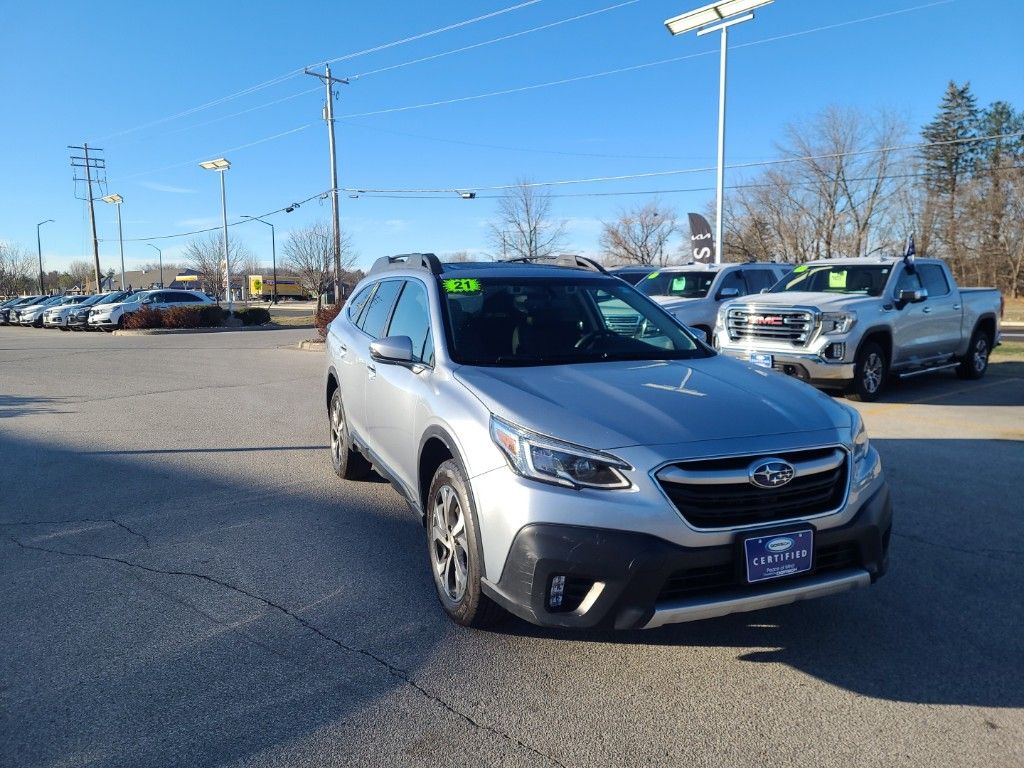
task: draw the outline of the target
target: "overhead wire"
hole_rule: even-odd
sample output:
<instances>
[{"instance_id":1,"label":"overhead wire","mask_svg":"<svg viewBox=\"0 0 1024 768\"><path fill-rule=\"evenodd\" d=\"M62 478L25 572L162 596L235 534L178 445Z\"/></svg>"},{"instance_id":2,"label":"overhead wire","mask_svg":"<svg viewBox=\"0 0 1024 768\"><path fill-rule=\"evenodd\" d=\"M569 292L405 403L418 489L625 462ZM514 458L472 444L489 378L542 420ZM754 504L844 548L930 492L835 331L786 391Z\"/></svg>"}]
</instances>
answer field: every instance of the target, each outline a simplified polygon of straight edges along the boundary
<instances>
[{"instance_id":1,"label":"overhead wire","mask_svg":"<svg viewBox=\"0 0 1024 768\"><path fill-rule=\"evenodd\" d=\"M316 67L331 63L348 60L364 55L374 53L480 22L536 4L544 0L524 0L522 2L491 12L425 32L403 38L337 57L325 60L311 66ZM305 68L300 68L262 82L182 111L126 129L112 133L99 140L104 141L178 119L278 84L304 73Z\"/></svg>"}]
</instances>

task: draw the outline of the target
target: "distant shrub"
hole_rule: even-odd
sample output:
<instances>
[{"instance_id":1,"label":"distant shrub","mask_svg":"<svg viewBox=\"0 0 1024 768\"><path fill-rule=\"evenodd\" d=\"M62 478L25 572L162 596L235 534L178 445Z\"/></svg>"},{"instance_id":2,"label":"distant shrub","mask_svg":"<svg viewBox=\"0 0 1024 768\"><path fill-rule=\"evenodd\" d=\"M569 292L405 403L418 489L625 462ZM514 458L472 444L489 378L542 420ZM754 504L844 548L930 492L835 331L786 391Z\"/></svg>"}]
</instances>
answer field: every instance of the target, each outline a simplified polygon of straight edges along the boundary
<instances>
[{"instance_id":1,"label":"distant shrub","mask_svg":"<svg viewBox=\"0 0 1024 768\"><path fill-rule=\"evenodd\" d=\"M314 323L321 339L326 339L327 333L327 327L338 315L341 308L340 305L331 304L322 307L316 314L314 318Z\"/></svg>"},{"instance_id":2,"label":"distant shrub","mask_svg":"<svg viewBox=\"0 0 1024 768\"><path fill-rule=\"evenodd\" d=\"M240 318L245 326L262 325L269 323L271 320L271 316L269 310L263 307L248 307L234 312L235 317Z\"/></svg>"},{"instance_id":3,"label":"distant shrub","mask_svg":"<svg viewBox=\"0 0 1024 768\"><path fill-rule=\"evenodd\" d=\"M130 329L148 329L164 327L164 321L163 313L147 306L143 306L131 313L124 315L123 320L123 327Z\"/></svg>"},{"instance_id":4,"label":"distant shrub","mask_svg":"<svg viewBox=\"0 0 1024 768\"><path fill-rule=\"evenodd\" d=\"M229 314L227 310L215 304L199 306L199 327L217 327L223 325Z\"/></svg>"}]
</instances>

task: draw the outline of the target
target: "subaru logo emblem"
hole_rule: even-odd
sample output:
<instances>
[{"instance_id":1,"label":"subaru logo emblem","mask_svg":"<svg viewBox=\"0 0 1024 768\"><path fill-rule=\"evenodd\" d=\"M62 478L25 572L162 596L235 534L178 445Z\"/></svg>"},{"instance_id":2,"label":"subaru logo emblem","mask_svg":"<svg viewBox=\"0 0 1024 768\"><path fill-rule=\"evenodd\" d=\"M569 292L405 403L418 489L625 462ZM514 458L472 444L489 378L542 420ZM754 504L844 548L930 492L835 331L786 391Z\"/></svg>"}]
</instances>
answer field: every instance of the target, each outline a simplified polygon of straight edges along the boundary
<instances>
[{"instance_id":1,"label":"subaru logo emblem","mask_svg":"<svg viewBox=\"0 0 1024 768\"><path fill-rule=\"evenodd\" d=\"M748 473L750 483L758 488L773 489L786 485L795 477L795 469L790 463L778 458L770 458L757 462L751 466Z\"/></svg>"}]
</instances>

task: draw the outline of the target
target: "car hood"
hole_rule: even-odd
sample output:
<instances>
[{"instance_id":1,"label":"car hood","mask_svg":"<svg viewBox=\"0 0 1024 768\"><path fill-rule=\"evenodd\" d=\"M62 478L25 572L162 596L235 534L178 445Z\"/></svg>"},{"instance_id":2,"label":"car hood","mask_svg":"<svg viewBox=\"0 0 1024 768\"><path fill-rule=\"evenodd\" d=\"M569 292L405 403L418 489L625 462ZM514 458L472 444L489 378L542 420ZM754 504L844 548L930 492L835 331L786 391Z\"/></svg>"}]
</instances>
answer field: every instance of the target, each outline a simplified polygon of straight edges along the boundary
<instances>
[{"instance_id":1,"label":"car hood","mask_svg":"<svg viewBox=\"0 0 1024 768\"><path fill-rule=\"evenodd\" d=\"M696 360L597 363L514 368L461 366L453 373L492 413L533 431L592 448L609 449L638 445L668 445L715 439L735 439L850 427L851 415L828 396L804 384L774 372L760 370L720 355Z\"/></svg>"},{"instance_id":2,"label":"car hood","mask_svg":"<svg viewBox=\"0 0 1024 768\"><path fill-rule=\"evenodd\" d=\"M752 295L729 302L730 306L747 305L789 307L798 306L808 306L817 308L827 311L851 310L863 305L868 305L878 301L880 297L874 297L823 292L794 292L774 293Z\"/></svg>"}]
</instances>

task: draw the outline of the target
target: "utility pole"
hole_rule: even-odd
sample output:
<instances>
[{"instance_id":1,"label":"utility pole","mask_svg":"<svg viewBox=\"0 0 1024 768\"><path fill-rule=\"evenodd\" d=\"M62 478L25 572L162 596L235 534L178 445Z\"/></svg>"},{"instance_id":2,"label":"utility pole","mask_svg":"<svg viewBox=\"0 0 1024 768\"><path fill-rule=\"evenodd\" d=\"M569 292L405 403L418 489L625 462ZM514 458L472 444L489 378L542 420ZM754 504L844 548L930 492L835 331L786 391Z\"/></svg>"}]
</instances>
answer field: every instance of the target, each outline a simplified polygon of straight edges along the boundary
<instances>
[{"instance_id":1,"label":"utility pole","mask_svg":"<svg viewBox=\"0 0 1024 768\"><path fill-rule=\"evenodd\" d=\"M335 304L341 304L341 243L338 181L333 109L333 83L349 84L348 79L332 77L329 64L325 64L325 75L305 69L305 74L316 77L324 82L326 90L326 103L324 111L324 118L328 126L329 150L330 155L334 253L334 280Z\"/></svg>"},{"instance_id":2,"label":"utility pole","mask_svg":"<svg viewBox=\"0 0 1024 768\"><path fill-rule=\"evenodd\" d=\"M81 146L68 145L70 149L83 151L83 156L71 156L71 164L73 168L85 170L85 179L79 177L76 170L75 175L75 182L84 181L86 186L86 197L81 199L87 200L89 212L93 244L94 270L97 292L101 291L101 273L100 269L98 240L95 216L93 184L105 185L105 160L97 157L90 158L88 144L85 143ZM103 149L93 148L93 152L101 152ZM96 178L92 178L95 170Z\"/></svg>"}]
</instances>

